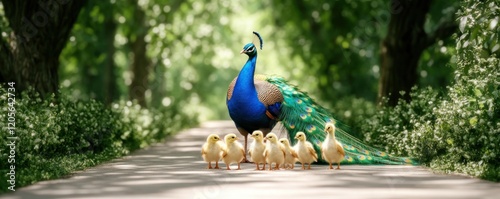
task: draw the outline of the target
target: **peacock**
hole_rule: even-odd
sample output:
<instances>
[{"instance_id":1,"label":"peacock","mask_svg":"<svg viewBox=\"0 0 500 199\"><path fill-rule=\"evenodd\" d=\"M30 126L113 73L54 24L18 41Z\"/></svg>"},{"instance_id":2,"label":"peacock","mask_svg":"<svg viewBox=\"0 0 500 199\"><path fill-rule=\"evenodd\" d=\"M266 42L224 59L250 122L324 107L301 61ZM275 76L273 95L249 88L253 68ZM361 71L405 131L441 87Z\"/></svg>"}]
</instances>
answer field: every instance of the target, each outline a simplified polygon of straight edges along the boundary
<instances>
[{"instance_id":1,"label":"peacock","mask_svg":"<svg viewBox=\"0 0 500 199\"><path fill-rule=\"evenodd\" d=\"M257 46L252 42L245 45L240 53L248 55L248 59L241 70L238 75L229 85L226 98L226 102L229 114L237 129L244 137L244 141L245 155L247 148L247 141L248 135L257 130L261 131L265 134L269 133L275 126L277 122L281 122L288 133L288 138L294 138L298 132L302 132L306 133L307 140L313 144L317 154L321 154L320 149L321 143L325 138L327 134L324 130L325 124L331 122L335 124L336 128L336 137L342 144L346 154L342 164L418 164L415 160L405 157L399 157L393 156L374 147L368 145L350 134L350 128L332 116L329 111L318 104L310 97L295 86L290 84L281 77L261 75L256 75L255 70L257 58ZM259 33L252 32L258 39L261 51L263 46L263 40ZM294 145L296 141L292 139L289 140ZM324 162L321 156L319 161ZM248 162L245 156L244 161Z\"/></svg>"}]
</instances>

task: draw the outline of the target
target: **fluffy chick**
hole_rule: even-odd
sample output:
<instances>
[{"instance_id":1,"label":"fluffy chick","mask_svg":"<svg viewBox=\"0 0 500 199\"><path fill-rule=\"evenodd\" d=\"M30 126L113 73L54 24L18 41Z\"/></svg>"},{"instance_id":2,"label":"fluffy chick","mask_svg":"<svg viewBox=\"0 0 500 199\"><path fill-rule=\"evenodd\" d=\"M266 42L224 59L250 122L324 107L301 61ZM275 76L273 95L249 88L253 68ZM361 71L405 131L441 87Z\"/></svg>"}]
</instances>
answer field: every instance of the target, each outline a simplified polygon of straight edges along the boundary
<instances>
[{"instance_id":1,"label":"fluffy chick","mask_svg":"<svg viewBox=\"0 0 500 199\"><path fill-rule=\"evenodd\" d=\"M215 169L219 169L218 163L221 158L222 147L223 147L220 142L220 138L217 134L212 134L207 137L206 143L203 144L201 152L203 160L208 163L208 169L212 169L211 161L215 161Z\"/></svg>"},{"instance_id":2,"label":"fluffy chick","mask_svg":"<svg viewBox=\"0 0 500 199\"><path fill-rule=\"evenodd\" d=\"M266 144L266 149L265 147L264 155L268 164L269 164L269 170L272 170L272 163L276 163L275 164L274 170L279 170L279 165L283 164L284 163L285 155L285 151L282 145L278 143L278 139L275 133L270 133L265 137L268 141Z\"/></svg>"},{"instance_id":3,"label":"fluffy chick","mask_svg":"<svg viewBox=\"0 0 500 199\"><path fill-rule=\"evenodd\" d=\"M282 145L285 151L285 158L282 168L289 169L294 169L294 166L297 160L298 155L297 154L291 147L289 142L287 138L281 138L279 141Z\"/></svg>"},{"instance_id":4,"label":"fluffy chick","mask_svg":"<svg viewBox=\"0 0 500 199\"><path fill-rule=\"evenodd\" d=\"M244 159L245 153L245 152L242 145L238 142L237 143L238 138L235 134L231 133L232 134L227 134L224 138L225 142L225 146L223 149L222 158L227 167L227 170L230 170L230 164L233 163L237 163L238 165L238 170L240 170L240 164L243 159Z\"/></svg>"},{"instance_id":5,"label":"fluffy chick","mask_svg":"<svg viewBox=\"0 0 500 199\"><path fill-rule=\"evenodd\" d=\"M266 160L263 153L266 147L266 146L263 141L264 139L263 132L261 131L254 131L251 135L251 136L254 140L251 145L249 152L249 154L252 159L252 160L256 165L256 170L260 170L259 164L262 163L263 165L262 170L265 170L266 164Z\"/></svg>"},{"instance_id":6,"label":"fluffy chick","mask_svg":"<svg viewBox=\"0 0 500 199\"><path fill-rule=\"evenodd\" d=\"M298 132L295 137L298 141L297 143L294 147L295 152L297 153L299 162L301 162L302 166L302 169L305 170L305 164L308 164L308 168L309 170L312 162L317 162L318 157L315 150L314 150L313 146L310 142L306 140L306 135L302 132Z\"/></svg>"},{"instance_id":7,"label":"fluffy chick","mask_svg":"<svg viewBox=\"0 0 500 199\"><path fill-rule=\"evenodd\" d=\"M325 126L325 132L327 132L327 135L323 143L321 148L322 152L322 156L329 164L329 169L333 169L332 164L333 163L337 163L337 166L338 165L336 169L340 169L340 162L344 159L345 155L345 152L340 142L336 140L335 135L336 126L332 123L327 123Z\"/></svg>"}]
</instances>

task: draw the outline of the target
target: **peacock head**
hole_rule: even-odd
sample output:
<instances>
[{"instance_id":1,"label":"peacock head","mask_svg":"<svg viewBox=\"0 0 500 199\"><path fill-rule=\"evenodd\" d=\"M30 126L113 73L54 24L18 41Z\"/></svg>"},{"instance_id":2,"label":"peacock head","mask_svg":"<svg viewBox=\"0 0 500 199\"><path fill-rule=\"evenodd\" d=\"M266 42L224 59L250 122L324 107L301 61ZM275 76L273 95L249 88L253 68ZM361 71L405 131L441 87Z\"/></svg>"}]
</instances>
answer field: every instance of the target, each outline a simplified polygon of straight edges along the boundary
<instances>
[{"instance_id":1,"label":"peacock head","mask_svg":"<svg viewBox=\"0 0 500 199\"><path fill-rule=\"evenodd\" d=\"M250 57L256 56L257 52L255 45L253 43L249 43L247 44L243 47L243 50L239 53L242 54L246 54Z\"/></svg>"},{"instance_id":2,"label":"peacock head","mask_svg":"<svg viewBox=\"0 0 500 199\"><path fill-rule=\"evenodd\" d=\"M256 56L257 55L257 51L256 47L254 43L249 43L244 46L242 52L241 50L240 54L246 54L250 57ZM258 39L260 44L260 48L262 51L263 44L263 40L259 33L258 33L254 31L253 33Z\"/></svg>"}]
</instances>

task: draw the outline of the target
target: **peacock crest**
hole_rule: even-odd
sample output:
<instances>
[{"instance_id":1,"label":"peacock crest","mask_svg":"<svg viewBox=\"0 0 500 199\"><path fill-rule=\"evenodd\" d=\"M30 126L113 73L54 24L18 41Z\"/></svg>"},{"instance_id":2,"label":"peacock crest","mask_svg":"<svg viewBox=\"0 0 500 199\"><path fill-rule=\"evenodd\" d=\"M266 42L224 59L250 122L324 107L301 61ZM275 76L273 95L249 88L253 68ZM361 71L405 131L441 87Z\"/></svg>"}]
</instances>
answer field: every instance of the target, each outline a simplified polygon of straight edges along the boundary
<instances>
[{"instance_id":1,"label":"peacock crest","mask_svg":"<svg viewBox=\"0 0 500 199\"><path fill-rule=\"evenodd\" d=\"M260 48L262 51L263 45L263 40L259 33L254 31L253 30L253 34L258 38L260 44Z\"/></svg>"}]
</instances>

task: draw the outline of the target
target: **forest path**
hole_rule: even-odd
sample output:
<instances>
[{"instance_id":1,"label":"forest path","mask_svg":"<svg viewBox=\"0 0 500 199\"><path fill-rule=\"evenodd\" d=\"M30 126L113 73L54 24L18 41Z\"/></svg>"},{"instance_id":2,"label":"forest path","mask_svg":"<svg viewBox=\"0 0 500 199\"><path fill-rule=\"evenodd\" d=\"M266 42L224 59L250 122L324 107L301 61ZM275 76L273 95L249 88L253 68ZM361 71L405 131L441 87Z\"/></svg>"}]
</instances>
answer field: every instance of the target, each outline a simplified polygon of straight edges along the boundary
<instances>
[{"instance_id":1,"label":"forest path","mask_svg":"<svg viewBox=\"0 0 500 199\"><path fill-rule=\"evenodd\" d=\"M17 190L13 193L4 194L1 198L13 199L28 198L32 199L49 198L53 199L76 198L108 199L113 198L127 199L132 198L142 199L153 198L258 198L305 198L309 197L320 198L452 198L497 198L500 194L500 184L458 175L442 175L433 173L427 169L416 166L371 166L349 165L342 166L342 170L328 170L326 165L313 165L311 170L304 171L297 168L293 170L269 171L255 171L255 164L242 164L242 170L208 170L200 155L200 149L208 134L216 133L222 136L231 132L237 134L231 121L214 121L204 123L199 127L186 130L170 138L166 142L157 144L146 149L135 152L130 155L90 169L76 173L68 178L41 182ZM225 168L225 164L221 163L221 168ZM233 163L232 168L237 168Z\"/></svg>"}]
</instances>

